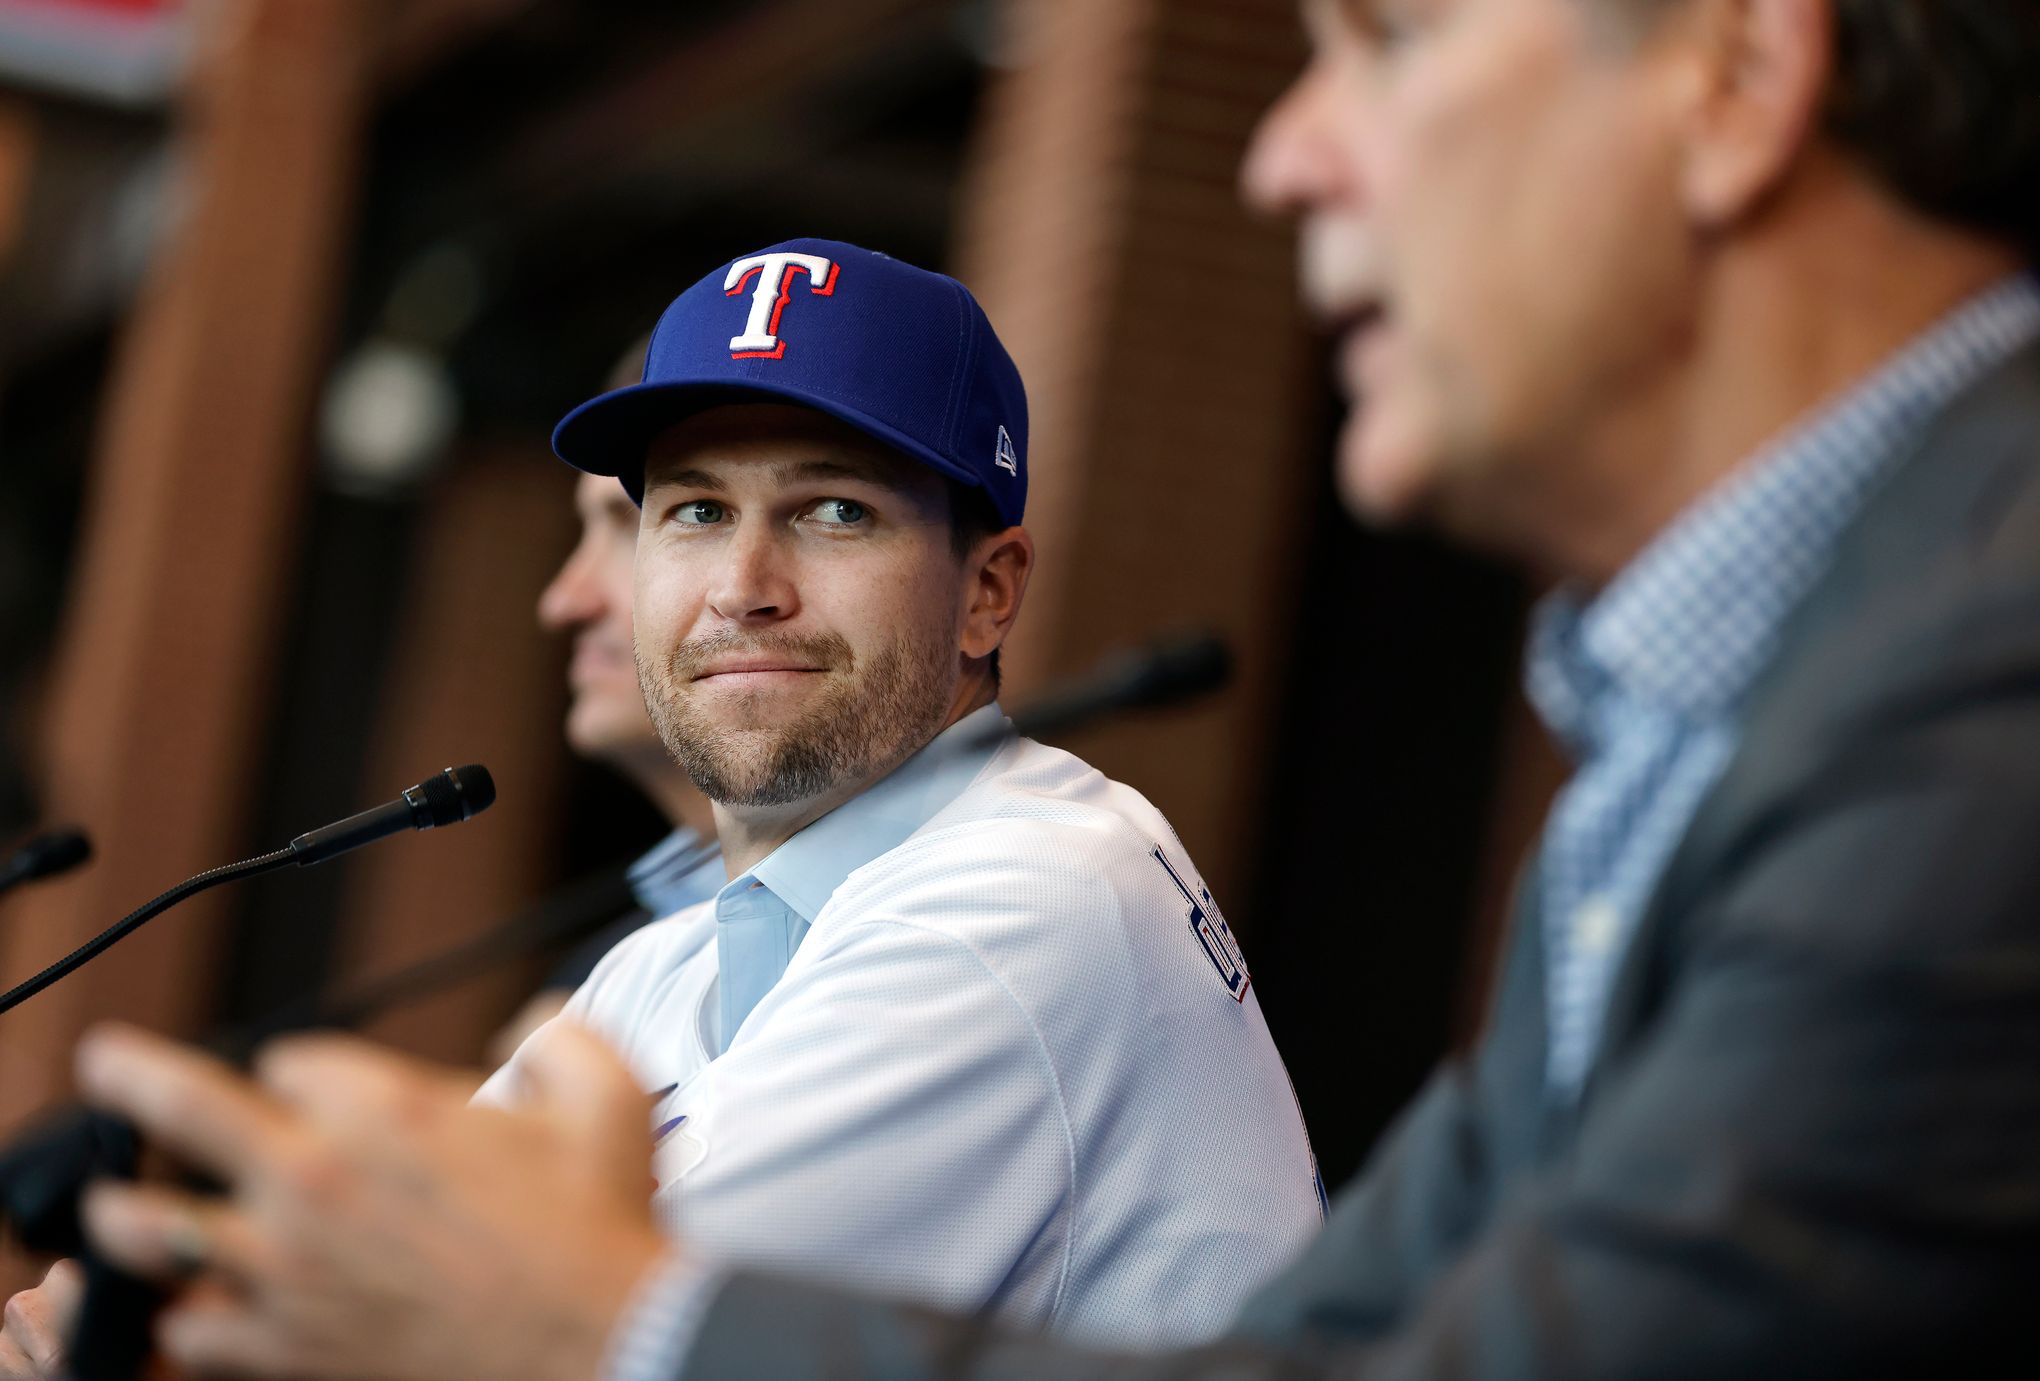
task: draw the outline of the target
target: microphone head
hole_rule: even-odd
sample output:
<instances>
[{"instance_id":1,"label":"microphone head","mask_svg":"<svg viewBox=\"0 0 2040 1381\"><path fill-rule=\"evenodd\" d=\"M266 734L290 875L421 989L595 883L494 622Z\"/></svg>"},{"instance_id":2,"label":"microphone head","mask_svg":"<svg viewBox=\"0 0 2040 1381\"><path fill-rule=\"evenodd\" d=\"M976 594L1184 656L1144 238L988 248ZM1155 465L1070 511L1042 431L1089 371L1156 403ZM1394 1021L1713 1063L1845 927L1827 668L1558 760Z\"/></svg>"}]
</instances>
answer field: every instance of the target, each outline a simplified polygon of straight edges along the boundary
<instances>
[{"instance_id":1,"label":"microphone head","mask_svg":"<svg viewBox=\"0 0 2040 1381\"><path fill-rule=\"evenodd\" d=\"M452 780L461 793L463 818L471 818L489 808L496 799L496 789L492 776L486 767L478 764L446 769L443 775Z\"/></svg>"},{"instance_id":2,"label":"microphone head","mask_svg":"<svg viewBox=\"0 0 2040 1381\"><path fill-rule=\"evenodd\" d=\"M485 767L471 764L447 769L421 783L417 789L423 796L429 822L421 827L435 828L469 819L487 809L495 800L496 792L492 777Z\"/></svg>"},{"instance_id":3,"label":"microphone head","mask_svg":"<svg viewBox=\"0 0 2040 1381\"><path fill-rule=\"evenodd\" d=\"M1233 663L1227 644L1210 632L1196 632L1165 639L1115 656L1083 680L1034 702L1013 717L1013 728L1024 737L1041 737L1058 734L1124 710L1159 708L1183 703L1227 684Z\"/></svg>"},{"instance_id":4,"label":"microphone head","mask_svg":"<svg viewBox=\"0 0 2040 1381\"><path fill-rule=\"evenodd\" d=\"M1193 632L1153 644L1142 651L1133 702L1145 706L1160 706L1181 702L1222 688L1231 679L1232 659L1229 647L1220 637L1208 632Z\"/></svg>"},{"instance_id":5,"label":"microphone head","mask_svg":"<svg viewBox=\"0 0 2040 1381\"><path fill-rule=\"evenodd\" d=\"M28 881L64 873L84 864L93 856L89 838L80 830L67 828L52 831L36 836L16 850L9 861L8 871L17 881Z\"/></svg>"}]
</instances>

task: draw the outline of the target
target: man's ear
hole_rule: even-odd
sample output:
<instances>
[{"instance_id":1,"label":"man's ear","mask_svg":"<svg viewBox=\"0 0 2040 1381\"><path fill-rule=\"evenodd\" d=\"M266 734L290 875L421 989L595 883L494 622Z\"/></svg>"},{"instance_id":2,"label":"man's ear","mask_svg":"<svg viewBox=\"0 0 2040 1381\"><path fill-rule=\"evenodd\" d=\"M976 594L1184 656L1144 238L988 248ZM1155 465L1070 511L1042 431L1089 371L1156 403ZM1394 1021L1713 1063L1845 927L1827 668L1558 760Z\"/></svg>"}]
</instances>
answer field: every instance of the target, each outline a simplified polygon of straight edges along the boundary
<instances>
[{"instance_id":1,"label":"man's ear","mask_svg":"<svg viewBox=\"0 0 2040 1381\"><path fill-rule=\"evenodd\" d=\"M1034 565L1035 549L1030 533L1016 526L978 540L965 562L969 578L961 643L961 651L972 660L989 657L1003 642L1019 612Z\"/></svg>"},{"instance_id":2,"label":"man's ear","mask_svg":"<svg viewBox=\"0 0 2040 1381\"><path fill-rule=\"evenodd\" d=\"M1713 230L1748 217L1784 183L1817 130L1826 91L1834 70L1834 0L1697 0L1690 14L1672 22L1690 26L1679 40L1694 44L1697 81L1686 121L1686 147L1681 180L1686 209L1698 225Z\"/></svg>"}]
</instances>

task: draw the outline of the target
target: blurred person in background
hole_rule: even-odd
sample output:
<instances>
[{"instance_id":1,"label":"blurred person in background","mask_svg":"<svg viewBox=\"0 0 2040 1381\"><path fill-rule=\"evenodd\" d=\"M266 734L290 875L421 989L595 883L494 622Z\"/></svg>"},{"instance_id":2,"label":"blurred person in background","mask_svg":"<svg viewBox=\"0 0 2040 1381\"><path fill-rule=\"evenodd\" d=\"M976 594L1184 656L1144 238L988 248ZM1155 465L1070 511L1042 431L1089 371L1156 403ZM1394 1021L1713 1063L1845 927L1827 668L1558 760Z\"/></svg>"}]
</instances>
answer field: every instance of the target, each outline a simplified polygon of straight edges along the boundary
<instances>
[{"instance_id":1,"label":"blurred person in background","mask_svg":"<svg viewBox=\"0 0 2040 1381\"><path fill-rule=\"evenodd\" d=\"M1306 0L1312 61L1264 123L1244 172L1250 198L1300 218L1306 293L1339 330L1338 375L1355 404L1337 445L1342 488L1353 509L1383 522L1423 522L1555 576L1528 649L1531 696L1579 761L1523 877L1510 951L1485 1037L1423 1090L1311 1245L1210 1348L1142 1359L1096 1355L967 1320L719 1268L661 1238L630 1191L647 1164L632 1081L596 1038L561 1022L531 1052L540 1094L523 1117L466 1111L429 1070L344 1041L283 1046L252 1084L155 1037L109 1030L80 1049L84 1085L231 1182L227 1198L109 1187L87 1205L96 1240L141 1271L218 1269L166 1322L165 1343L185 1362L281 1375L322 1368L374 1376L851 1377L1839 1378L1998 1374L2031 1349L2027 1318L2040 1270L2040 894L2040 296L2029 271L2040 230L2040 12L2026 0ZM402 1146L350 1135L352 1107L410 1110Z\"/></svg>"},{"instance_id":2,"label":"blurred person in background","mask_svg":"<svg viewBox=\"0 0 2040 1381\"><path fill-rule=\"evenodd\" d=\"M619 940L650 921L710 898L723 882L711 805L671 758L646 712L632 651L631 599L638 510L620 484L602 477L580 476L573 492L581 537L539 599L538 620L547 631L572 635L568 677L571 699L564 731L568 745L577 755L609 766L635 785L673 827L671 833L624 871L631 906L608 889L598 889L592 903L618 908L618 918L572 950L491 1042L490 1054L500 1065L530 1033L557 1013L598 962ZM620 388L639 381L647 340L641 339L622 355L609 377L608 388Z\"/></svg>"},{"instance_id":3,"label":"blurred person in background","mask_svg":"<svg viewBox=\"0 0 2040 1381\"><path fill-rule=\"evenodd\" d=\"M646 712L632 654L631 589L639 510L613 479L583 475L576 481L574 499L581 526L580 541L541 595L537 613L544 628L573 636L569 676L572 699L565 727L567 743L577 755L608 765L636 785L674 827L670 834L629 866L624 875L634 905L568 955L495 1039L490 1050L500 1064L535 1029L556 1014L613 945L644 924L710 898L724 883L711 806L670 756Z\"/></svg>"}]
</instances>

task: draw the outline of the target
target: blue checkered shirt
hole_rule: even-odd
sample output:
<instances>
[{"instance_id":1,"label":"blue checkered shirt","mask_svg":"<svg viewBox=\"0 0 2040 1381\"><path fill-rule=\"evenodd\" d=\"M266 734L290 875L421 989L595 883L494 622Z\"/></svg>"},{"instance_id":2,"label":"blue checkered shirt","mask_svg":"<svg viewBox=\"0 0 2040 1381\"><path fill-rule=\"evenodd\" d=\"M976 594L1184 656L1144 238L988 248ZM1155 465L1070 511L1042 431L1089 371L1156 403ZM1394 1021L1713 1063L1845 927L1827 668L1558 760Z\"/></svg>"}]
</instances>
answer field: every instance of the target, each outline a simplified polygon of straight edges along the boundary
<instances>
[{"instance_id":1,"label":"blue checkered shirt","mask_svg":"<svg viewBox=\"0 0 2040 1381\"><path fill-rule=\"evenodd\" d=\"M1549 1084L1562 1099L1577 1095L1599 1044L1604 1012L1616 969L1672 851L1737 747L1748 692L1774 654L1782 626L1828 564L1839 535L1934 413L1983 373L2040 334L2040 286L2024 275L2002 283L1953 312L1842 397L1752 457L1669 525L1594 598L1562 587L1541 603L1532 621L1525 684L1533 705L1579 767L1554 804L1542 841L1539 868L1546 933Z\"/></svg>"}]
</instances>

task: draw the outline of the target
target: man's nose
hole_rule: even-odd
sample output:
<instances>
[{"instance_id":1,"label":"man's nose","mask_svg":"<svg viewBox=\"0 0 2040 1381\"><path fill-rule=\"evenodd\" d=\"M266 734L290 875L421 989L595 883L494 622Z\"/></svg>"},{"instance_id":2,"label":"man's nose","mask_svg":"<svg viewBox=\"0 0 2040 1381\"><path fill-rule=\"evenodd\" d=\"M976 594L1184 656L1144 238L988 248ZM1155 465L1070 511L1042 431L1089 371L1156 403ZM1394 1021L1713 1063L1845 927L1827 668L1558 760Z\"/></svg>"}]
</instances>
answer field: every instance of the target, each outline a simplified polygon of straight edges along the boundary
<instances>
[{"instance_id":1,"label":"man's nose","mask_svg":"<svg viewBox=\"0 0 2040 1381\"><path fill-rule=\"evenodd\" d=\"M1266 214L1293 214L1307 210L1329 197L1339 176L1339 168L1325 123L1325 75L1315 62L1300 73L1261 117L1241 164L1239 180L1241 198L1251 207Z\"/></svg>"},{"instance_id":2,"label":"man's nose","mask_svg":"<svg viewBox=\"0 0 2040 1381\"><path fill-rule=\"evenodd\" d=\"M568 631L598 620L604 613L605 603L600 582L594 579L585 550L577 548L542 591L537 604L537 617L542 628L552 632Z\"/></svg>"},{"instance_id":3,"label":"man's nose","mask_svg":"<svg viewBox=\"0 0 2040 1381\"><path fill-rule=\"evenodd\" d=\"M774 622L791 616L799 606L791 568L791 557L778 533L765 523L739 522L724 546L707 602L718 616L732 622Z\"/></svg>"}]
</instances>

